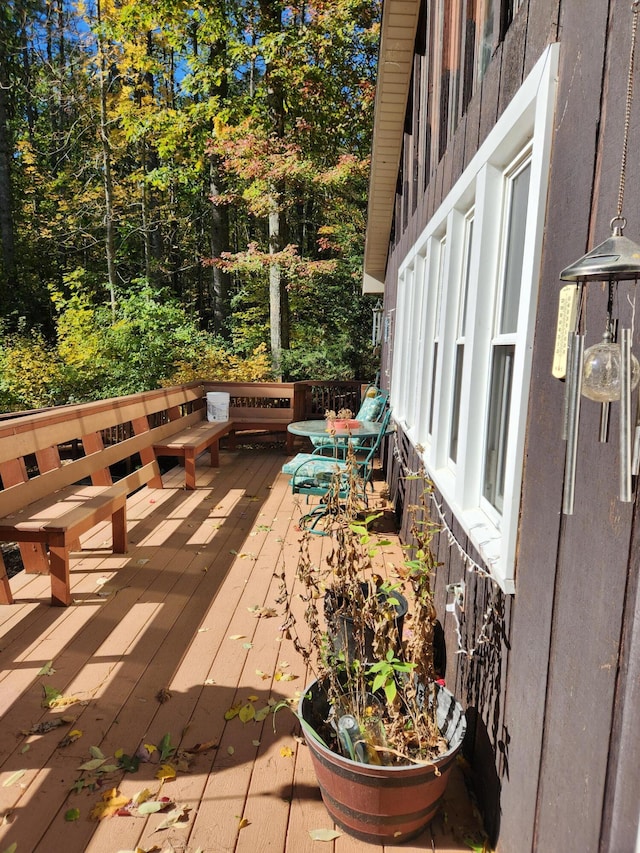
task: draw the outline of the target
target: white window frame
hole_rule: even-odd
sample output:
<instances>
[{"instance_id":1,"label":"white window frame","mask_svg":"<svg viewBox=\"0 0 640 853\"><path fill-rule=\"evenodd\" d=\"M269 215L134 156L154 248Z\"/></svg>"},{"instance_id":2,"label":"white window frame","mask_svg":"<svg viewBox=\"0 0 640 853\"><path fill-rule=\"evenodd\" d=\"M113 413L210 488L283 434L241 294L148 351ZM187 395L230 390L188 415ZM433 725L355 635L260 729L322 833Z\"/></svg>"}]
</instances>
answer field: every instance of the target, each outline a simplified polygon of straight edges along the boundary
<instances>
[{"instance_id":1,"label":"white window frame","mask_svg":"<svg viewBox=\"0 0 640 853\"><path fill-rule=\"evenodd\" d=\"M549 45L466 169L401 264L398 274L397 336L392 371L391 400L395 419L421 451L424 466L496 581L506 593L515 593L515 572L524 449L541 250L545 216L558 64L559 44ZM505 211L511 177L522 162L531 166L516 333L508 337L515 342L512 391L508 415L508 441L505 459L504 506L500 513L482 496L491 361L504 252ZM462 339L465 353L460 396L457 465L449 457L456 346ZM466 313L468 320L461 339L460 303L465 267L466 235L470 216L473 221ZM437 344L437 363L431 363ZM430 431L430 413L433 408L433 427Z\"/></svg>"}]
</instances>

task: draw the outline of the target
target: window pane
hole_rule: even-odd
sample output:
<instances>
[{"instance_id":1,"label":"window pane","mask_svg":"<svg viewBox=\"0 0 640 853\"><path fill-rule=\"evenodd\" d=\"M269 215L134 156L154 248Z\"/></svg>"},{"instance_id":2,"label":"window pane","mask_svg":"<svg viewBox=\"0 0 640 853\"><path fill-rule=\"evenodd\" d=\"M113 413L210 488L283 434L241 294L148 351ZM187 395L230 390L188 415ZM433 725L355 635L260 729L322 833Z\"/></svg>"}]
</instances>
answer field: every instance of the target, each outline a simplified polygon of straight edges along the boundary
<instances>
[{"instance_id":1,"label":"window pane","mask_svg":"<svg viewBox=\"0 0 640 853\"><path fill-rule=\"evenodd\" d=\"M502 308L500 322L500 333L504 334L513 333L517 330L517 322L522 274L523 254L526 226L526 217L529 191L530 163L512 181L510 207L506 238L507 249L505 263L502 298Z\"/></svg>"},{"instance_id":2,"label":"window pane","mask_svg":"<svg viewBox=\"0 0 640 853\"><path fill-rule=\"evenodd\" d=\"M460 344L456 346L454 385L451 419L451 423L449 449L449 456L454 464L457 460L458 439L459 425L460 403L464 355L464 344Z\"/></svg>"},{"instance_id":3,"label":"window pane","mask_svg":"<svg viewBox=\"0 0 640 853\"><path fill-rule=\"evenodd\" d=\"M508 438L508 429L512 384L513 366L515 347L511 345L495 347L493 353L487 428L487 439L484 468L483 495L499 513L503 513L505 466Z\"/></svg>"}]
</instances>

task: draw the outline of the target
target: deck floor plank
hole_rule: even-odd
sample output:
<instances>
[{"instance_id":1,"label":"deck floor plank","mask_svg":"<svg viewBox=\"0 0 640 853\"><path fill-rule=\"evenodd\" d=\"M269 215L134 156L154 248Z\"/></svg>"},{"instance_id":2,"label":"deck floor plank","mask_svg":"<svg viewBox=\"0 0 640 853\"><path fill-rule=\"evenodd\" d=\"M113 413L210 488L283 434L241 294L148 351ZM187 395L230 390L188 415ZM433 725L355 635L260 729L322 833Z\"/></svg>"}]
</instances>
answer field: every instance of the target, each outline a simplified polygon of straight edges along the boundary
<instances>
[{"instance_id":1,"label":"deck floor plank","mask_svg":"<svg viewBox=\"0 0 640 853\"><path fill-rule=\"evenodd\" d=\"M283 564L291 576L297 560L297 519L305 507L295 505L281 468L285 454L257 448L222 452L220 468L210 469L205 454L198 462L198 489L186 492L180 467L164 476L164 490L141 489L127 501L129 553L111 555L109 524L100 525L82 539L83 550L72 556L73 605L65 610L49 606L49 577L22 573L11 581L17 603L0 607L0 845L1 850L16 842L18 852L65 849L69 853L115 853L120 850L161 848L192 852L303 853L318 849L308 830L333 826L320 798L307 747L299 740L296 717L285 710L260 722L225 718L225 712L238 701L251 701L257 710L274 700L297 697L309 678L290 641L281 637L279 617L257 616L253 609L275 607L279 583L273 572ZM193 755L188 771L161 785L156 777L157 756L133 773L106 776L102 789L69 793L92 746L100 748L110 764L117 749L132 755L142 743L159 744L166 734L174 747L209 746ZM115 817L98 822L88 819L92 808L111 784L128 797L145 788L163 793L190 809L188 821L158 832L164 814L138 818ZM435 850L439 853L468 850L464 840L478 823L457 770L442 815L406 851ZM77 696L82 702L51 711L42 707L43 685L57 688L65 696ZM56 716L67 716L76 720L46 734L25 736L19 733ZM328 853L350 853L372 847L345 836L322 847ZM399 546L384 549L389 572L403 559ZM60 748L60 739L73 727L83 735L68 747ZM80 820L70 823L63 818L70 807L80 808ZM314 556L328 544L323 537L314 537ZM48 676L38 674L50 660L56 673ZM292 673L296 680L276 680L276 672ZM20 769L25 774L10 785L4 785Z\"/></svg>"}]
</instances>

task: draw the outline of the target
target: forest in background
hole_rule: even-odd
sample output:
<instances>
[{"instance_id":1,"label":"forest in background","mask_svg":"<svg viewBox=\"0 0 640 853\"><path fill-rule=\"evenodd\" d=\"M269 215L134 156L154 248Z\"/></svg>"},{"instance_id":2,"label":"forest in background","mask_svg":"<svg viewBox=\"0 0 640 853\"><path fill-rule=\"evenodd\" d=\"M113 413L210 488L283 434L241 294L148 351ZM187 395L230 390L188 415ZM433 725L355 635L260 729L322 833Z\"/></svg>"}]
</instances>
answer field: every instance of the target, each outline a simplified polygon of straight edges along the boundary
<instances>
[{"instance_id":1,"label":"forest in background","mask_svg":"<svg viewBox=\"0 0 640 853\"><path fill-rule=\"evenodd\" d=\"M360 293L381 0L319 0L286 4L275 0L4 0L0 14L0 412L125 394L191 378L262 380L372 378L376 366L371 344L372 301Z\"/></svg>"}]
</instances>

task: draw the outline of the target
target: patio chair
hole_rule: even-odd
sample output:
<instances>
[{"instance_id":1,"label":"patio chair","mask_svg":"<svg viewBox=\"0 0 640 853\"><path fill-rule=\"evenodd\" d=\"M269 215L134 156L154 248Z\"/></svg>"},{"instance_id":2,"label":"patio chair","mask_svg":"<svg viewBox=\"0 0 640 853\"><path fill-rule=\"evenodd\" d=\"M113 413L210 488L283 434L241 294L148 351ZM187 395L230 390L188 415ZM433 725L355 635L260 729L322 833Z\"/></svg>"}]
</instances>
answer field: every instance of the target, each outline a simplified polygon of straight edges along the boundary
<instances>
[{"instance_id":1,"label":"patio chair","mask_svg":"<svg viewBox=\"0 0 640 853\"><path fill-rule=\"evenodd\" d=\"M347 463L343 460L330 458L326 456L309 454L299 454L292 461L294 465L289 483L293 494L305 495L307 505L312 496L320 498L320 502L312 509L301 517L300 526L313 532L324 534L323 530L317 528L318 523L326 516L329 510L330 496L341 502L347 501L350 491L350 487Z\"/></svg>"},{"instance_id":2,"label":"patio chair","mask_svg":"<svg viewBox=\"0 0 640 853\"><path fill-rule=\"evenodd\" d=\"M374 385L368 385L363 394L360 407L354 419L360 421L379 422L383 418L388 408L388 402L389 392L381 390ZM342 437L322 436L315 436L310 439L315 448L327 448L334 456L337 450L344 459L347 445L347 439ZM355 446L367 439L352 439Z\"/></svg>"}]
</instances>

